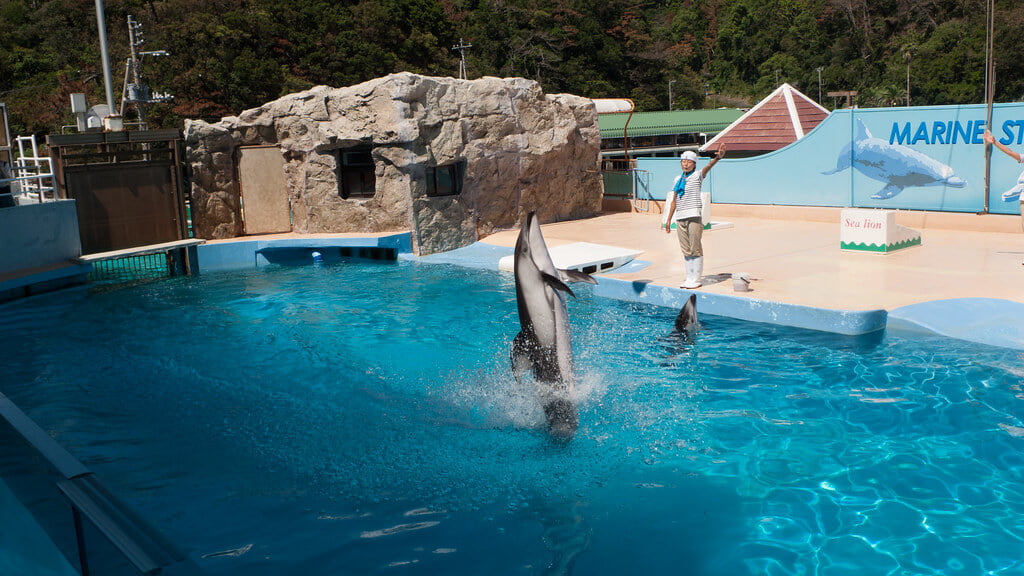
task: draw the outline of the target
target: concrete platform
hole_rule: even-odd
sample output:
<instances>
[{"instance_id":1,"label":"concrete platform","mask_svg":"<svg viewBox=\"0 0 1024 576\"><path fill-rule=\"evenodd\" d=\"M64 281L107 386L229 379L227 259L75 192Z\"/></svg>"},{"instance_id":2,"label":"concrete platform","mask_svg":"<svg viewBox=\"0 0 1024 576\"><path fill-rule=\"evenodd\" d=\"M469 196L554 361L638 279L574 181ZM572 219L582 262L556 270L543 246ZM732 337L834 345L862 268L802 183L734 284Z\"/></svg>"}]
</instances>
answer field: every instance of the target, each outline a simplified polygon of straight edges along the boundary
<instances>
[{"instance_id":1,"label":"concrete platform","mask_svg":"<svg viewBox=\"0 0 1024 576\"><path fill-rule=\"evenodd\" d=\"M734 209L727 205L714 205L713 217L730 221L733 227L708 231L703 235L705 285L700 291L839 310L890 310L918 303L957 298L997 298L1024 304L1024 240L1019 216L961 214L961 221L943 214L942 228L928 226L924 215L911 215L922 235L922 245L887 254L846 252L839 248L839 209L762 207L762 211L746 206ZM608 213L589 219L541 225L548 247L583 241L644 251L638 259L651 263L644 269L624 273L608 272L609 277L676 288L686 276L675 233L667 234L661 226L659 213ZM518 231L508 230L481 239L482 243L513 247ZM746 273L751 277L750 292L733 292L731 274ZM986 226L996 231L978 231Z\"/></svg>"}]
</instances>

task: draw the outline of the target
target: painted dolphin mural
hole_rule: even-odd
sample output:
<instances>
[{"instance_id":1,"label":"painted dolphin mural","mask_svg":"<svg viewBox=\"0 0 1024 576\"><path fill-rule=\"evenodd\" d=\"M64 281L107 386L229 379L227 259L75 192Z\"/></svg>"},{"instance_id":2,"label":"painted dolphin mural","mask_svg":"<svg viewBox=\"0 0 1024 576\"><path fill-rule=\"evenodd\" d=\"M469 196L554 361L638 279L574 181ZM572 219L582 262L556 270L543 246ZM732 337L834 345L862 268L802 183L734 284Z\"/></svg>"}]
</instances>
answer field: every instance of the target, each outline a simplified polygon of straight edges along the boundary
<instances>
[{"instance_id":1,"label":"painted dolphin mural","mask_svg":"<svg viewBox=\"0 0 1024 576\"><path fill-rule=\"evenodd\" d=\"M1024 171L1019 176L1015 186L1008 190L1002 193L1002 200L1005 202L1009 202L1019 200L1021 194L1024 189Z\"/></svg>"},{"instance_id":2,"label":"painted dolphin mural","mask_svg":"<svg viewBox=\"0 0 1024 576\"><path fill-rule=\"evenodd\" d=\"M886 185L870 198L883 200L894 197L908 187L947 186L957 188L964 188L968 183L956 175L951 167L907 146L891 144L885 140L873 137L859 117L856 121L856 134L852 142L846 145L840 154L835 169L821 173L825 175L834 174L852 167L868 177L882 182Z\"/></svg>"},{"instance_id":3,"label":"painted dolphin mural","mask_svg":"<svg viewBox=\"0 0 1024 576\"><path fill-rule=\"evenodd\" d=\"M574 398L575 382L574 361L565 293L575 296L565 282L579 282L598 283L590 275L576 271L557 270L546 247L535 212L531 212L526 216L516 243L514 257L514 271L517 301L521 330L513 340L510 355L514 376L520 384L527 369L532 371L545 415L549 434L556 439L570 440L578 427L578 414Z\"/></svg>"}]
</instances>

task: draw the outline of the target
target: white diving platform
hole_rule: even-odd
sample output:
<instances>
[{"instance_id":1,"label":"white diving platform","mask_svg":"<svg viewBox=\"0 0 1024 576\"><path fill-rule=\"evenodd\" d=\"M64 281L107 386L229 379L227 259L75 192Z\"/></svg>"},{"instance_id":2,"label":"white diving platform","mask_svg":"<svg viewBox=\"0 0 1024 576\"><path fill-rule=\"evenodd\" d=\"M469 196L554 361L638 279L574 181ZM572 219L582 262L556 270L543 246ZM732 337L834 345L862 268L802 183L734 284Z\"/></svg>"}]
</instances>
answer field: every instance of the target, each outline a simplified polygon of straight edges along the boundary
<instances>
[{"instance_id":1,"label":"white diving platform","mask_svg":"<svg viewBox=\"0 0 1024 576\"><path fill-rule=\"evenodd\" d=\"M579 242L550 248L549 252L556 268L564 270L575 270L590 274L612 271L630 262L644 251L589 243L585 242ZM499 261L499 269L510 272L514 271L514 255L504 256Z\"/></svg>"},{"instance_id":2,"label":"white diving platform","mask_svg":"<svg viewBox=\"0 0 1024 576\"><path fill-rule=\"evenodd\" d=\"M98 261L115 259L155 254L178 249L188 249L205 243L206 239L200 239L192 238L163 243L90 254L80 256L79 260L90 263Z\"/></svg>"}]
</instances>

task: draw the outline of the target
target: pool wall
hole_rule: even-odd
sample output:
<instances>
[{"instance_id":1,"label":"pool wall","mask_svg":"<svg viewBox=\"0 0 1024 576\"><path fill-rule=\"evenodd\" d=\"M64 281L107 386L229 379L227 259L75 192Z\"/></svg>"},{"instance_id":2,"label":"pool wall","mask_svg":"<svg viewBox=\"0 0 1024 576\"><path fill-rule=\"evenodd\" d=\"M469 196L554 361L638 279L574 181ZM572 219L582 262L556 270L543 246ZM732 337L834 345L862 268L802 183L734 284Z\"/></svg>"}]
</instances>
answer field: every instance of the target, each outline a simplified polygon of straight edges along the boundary
<instances>
[{"instance_id":1,"label":"pool wall","mask_svg":"<svg viewBox=\"0 0 1024 576\"><path fill-rule=\"evenodd\" d=\"M891 311L881 309L857 311L825 309L738 296L697 291L699 311L703 313L751 321L782 325L854 336L884 330L926 332L968 341L1024 351L1024 304L1001 299L969 298L933 301L897 308ZM681 289L599 276L594 292L598 296L680 309L691 292ZM446 263L470 267L497 270L499 259L512 253L512 248L477 243L470 246L449 252L419 257L408 255L399 258L428 263Z\"/></svg>"},{"instance_id":2,"label":"pool wall","mask_svg":"<svg viewBox=\"0 0 1024 576\"><path fill-rule=\"evenodd\" d=\"M0 302L84 283L91 266L78 260L81 255L81 247L75 202L71 199L35 204L28 204L0 209L0 246L4 247L0 254Z\"/></svg>"},{"instance_id":3,"label":"pool wall","mask_svg":"<svg viewBox=\"0 0 1024 576\"><path fill-rule=\"evenodd\" d=\"M295 264L312 263L312 251L320 252L326 257L340 249L355 249L349 255L380 259L373 250L393 251L395 258L410 261L428 263L445 263L475 268L498 270L498 260L513 253L513 248L494 246L478 242L456 250L419 257L412 253L410 236L404 233L376 238L296 238L215 242L198 246L200 272L256 267L277 263ZM851 335L858 335L885 329L887 315L885 310L849 311L824 309L721 294L697 292L699 309L704 313L741 319ZM595 294L599 296L679 309L691 293L681 289L608 278L599 275ZM359 249L371 250L360 255Z\"/></svg>"},{"instance_id":4,"label":"pool wall","mask_svg":"<svg viewBox=\"0 0 1024 576\"><path fill-rule=\"evenodd\" d=\"M398 233L376 237L352 237L257 239L250 240L209 242L198 247L199 270L203 272L259 267L279 263L294 263L311 262L311 252L320 251L328 260L332 257L352 256L373 259L395 259L398 255L412 253L410 233Z\"/></svg>"},{"instance_id":5,"label":"pool wall","mask_svg":"<svg viewBox=\"0 0 1024 576\"><path fill-rule=\"evenodd\" d=\"M960 298L931 301L897 308L888 313L887 329L936 333L962 340L1020 350L1024 350L1024 304L1007 300L988 298Z\"/></svg>"},{"instance_id":6,"label":"pool wall","mask_svg":"<svg viewBox=\"0 0 1024 576\"><path fill-rule=\"evenodd\" d=\"M707 293L698 291L698 309L703 313L734 318L851 335L858 335L885 329L887 315L885 310L851 311L833 310L781 303L723 294ZM680 309L692 291L682 289L617 279L597 275L598 284L593 291L598 296ZM512 248L477 243L470 246L445 253L425 256L407 258L429 263L447 263L472 267L497 270L499 258L512 254Z\"/></svg>"}]
</instances>

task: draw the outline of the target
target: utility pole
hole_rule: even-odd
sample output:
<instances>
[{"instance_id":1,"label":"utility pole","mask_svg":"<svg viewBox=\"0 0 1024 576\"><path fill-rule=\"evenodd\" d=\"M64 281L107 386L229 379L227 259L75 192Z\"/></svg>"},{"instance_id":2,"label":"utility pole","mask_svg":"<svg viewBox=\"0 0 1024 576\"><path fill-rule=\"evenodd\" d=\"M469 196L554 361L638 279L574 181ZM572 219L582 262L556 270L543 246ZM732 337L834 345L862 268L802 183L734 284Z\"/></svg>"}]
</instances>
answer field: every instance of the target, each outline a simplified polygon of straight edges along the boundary
<instances>
[{"instance_id":1,"label":"utility pole","mask_svg":"<svg viewBox=\"0 0 1024 576\"><path fill-rule=\"evenodd\" d=\"M465 43L461 37L459 43L452 47L453 51L458 51L460 54L459 79L467 79L465 51L473 46Z\"/></svg>"},{"instance_id":2,"label":"utility pole","mask_svg":"<svg viewBox=\"0 0 1024 576\"><path fill-rule=\"evenodd\" d=\"M677 80L671 79L668 82L669 105L668 109L670 112L673 108L673 103L672 84Z\"/></svg>"},{"instance_id":3,"label":"utility pole","mask_svg":"<svg viewBox=\"0 0 1024 576\"><path fill-rule=\"evenodd\" d=\"M906 96L906 106L910 108L910 64L912 56L909 47L905 53L905 57L907 65Z\"/></svg>"},{"instance_id":4,"label":"utility pole","mask_svg":"<svg viewBox=\"0 0 1024 576\"><path fill-rule=\"evenodd\" d=\"M127 15L129 37L130 57L126 63L125 80L120 113L123 117L125 103L130 102L135 105L139 119L140 129L146 131L145 108L146 104L165 102L174 99L172 95L164 93L150 94L150 87L143 82L142 64L144 56L168 56L167 52L163 50L153 51L143 51L139 50L145 42L141 23L133 19L132 15ZM132 82L128 83L130 74Z\"/></svg>"},{"instance_id":5,"label":"utility pole","mask_svg":"<svg viewBox=\"0 0 1024 576\"><path fill-rule=\"evenodd\" d=\"M821 104L822 94L822 87L821 74L822 68L820 66L816 68L818 76L818 103Z\"/></svg>"}]
</instances>

